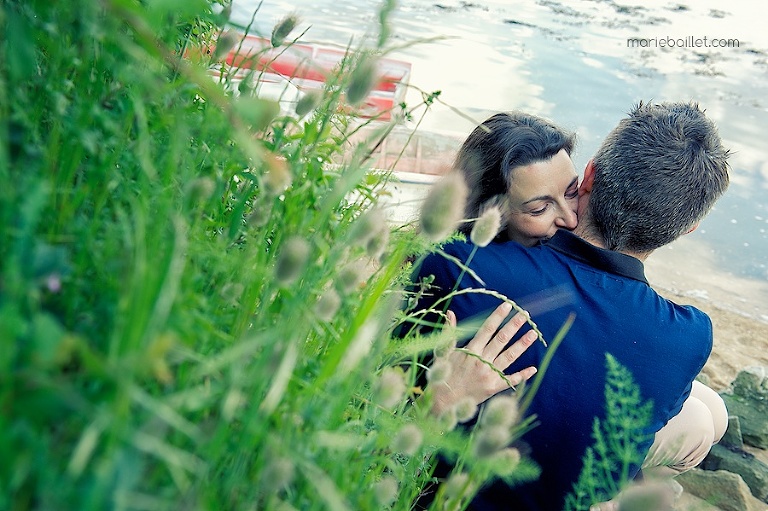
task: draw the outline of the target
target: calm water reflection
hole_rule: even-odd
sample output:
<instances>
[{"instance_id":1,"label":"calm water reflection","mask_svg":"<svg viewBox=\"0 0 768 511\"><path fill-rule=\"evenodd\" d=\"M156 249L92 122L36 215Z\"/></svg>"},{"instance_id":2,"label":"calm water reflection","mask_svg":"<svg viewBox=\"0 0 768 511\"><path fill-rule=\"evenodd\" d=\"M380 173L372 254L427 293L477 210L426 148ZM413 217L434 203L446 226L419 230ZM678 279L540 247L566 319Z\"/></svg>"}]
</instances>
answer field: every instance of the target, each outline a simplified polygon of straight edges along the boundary
<instances>
[{"instance_id":1,"label":"calm water reflection","mask_svg":"<svg viewBox=\"0 0 768 511\"><path fill-rule=\"evenodd\" d=\"M765 130L768 120L768 33L762 29L759 8L751 0L733 0L727 3L712 0L617 3L612 0L466 1L444 0L433 1L403 0L393 18L393 44L405 46L390 55L413 63L411 83L426 91L442 90L442 100L480 121L493 111L520 109L543 115L578 132L580 143L574 157L577 168L583 167L603 137L637 100L697 100L717 123L728 146L733 150L732 187L696 232L653 255L649 265L649 277L662 285L705 297L768 321L768 164ZM298 0L287 2L264 0L254 26L265 35L286 12L296 11L304 18L305 40L341 44L364 41L367 32L375 32L377 0ZM739 47L713 48L628 47L626 38L705 38L738 39ZM427 116L420 129L466 135L474 126L445 106L437 105ZM236 0L232 18L247 24L258 0ZM407 42L437 37L441 40L407 46ZM409 92L409 103L418 103L418 92Z\"/></svg>"}]
</instances>

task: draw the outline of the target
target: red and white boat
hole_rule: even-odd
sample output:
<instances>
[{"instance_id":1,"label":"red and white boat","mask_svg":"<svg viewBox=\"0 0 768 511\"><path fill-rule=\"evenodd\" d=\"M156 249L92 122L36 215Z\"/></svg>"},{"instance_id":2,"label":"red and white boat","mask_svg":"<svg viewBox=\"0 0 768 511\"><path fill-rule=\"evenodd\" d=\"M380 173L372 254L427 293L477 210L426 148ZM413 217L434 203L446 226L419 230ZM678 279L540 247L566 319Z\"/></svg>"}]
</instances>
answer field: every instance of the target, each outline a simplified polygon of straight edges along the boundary
<instances>
[{"instance_id":1,"label":"red and white boat","mask_svg":"<svg viewBox=\"0 0 768 511\"><path fill-rule=\"evenodd\" d=\"M254 79L254 85L262 96L274 97L284 103L294 103L305 93L323 88L327 77L339 66L347 51L336 47L306 43L299 43L273 48L269 39L252 35L244 35L227 54L223 61L210 72L216 79L227 79L232 86L246 79ZM359 116L385 121L391 120L394 107L403 102L411 71L411 64L404 61L381 57L377 62L377 72L379 79L357 112Z\"/></svg>"}]
</instances>

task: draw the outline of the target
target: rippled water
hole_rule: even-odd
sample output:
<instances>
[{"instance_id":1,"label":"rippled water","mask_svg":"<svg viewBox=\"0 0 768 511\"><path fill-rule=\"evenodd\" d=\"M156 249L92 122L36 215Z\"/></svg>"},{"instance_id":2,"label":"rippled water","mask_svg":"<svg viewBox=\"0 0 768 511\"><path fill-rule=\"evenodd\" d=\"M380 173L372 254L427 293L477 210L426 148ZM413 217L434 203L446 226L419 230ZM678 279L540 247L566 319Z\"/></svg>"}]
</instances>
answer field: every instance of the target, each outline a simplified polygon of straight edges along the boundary
<instances>
[{"instance_id":1,"label":"rippled water","mask_svg":"<svg viewBox=\"0 0 768 511\"><path fill-rule=\"evenodd\" d=\"M696 0L621 3L610 0L540 0L536 2L402 0L394 15L392 44L402 46L390 56L412 62L411 84L427 91L441 90L441 100L479 121L496 111L520 109L545 116L579 133L579 146L573 157L578 168L583 167L604 136L638 100L697 100L717 124L727 146L733 150L731 187L697 231L652 255L647 270L652 281L734 308L768 321L768 151L766 144L768 114L768 31L763 30L759 4L750 0ZM357 43L376 30L377 0L299 0L284 2L264 0L253 27L266 35L285 12L298 11L307 30L304 40L345 45L351 40ZM446 106L436 105L419 128L465 136L474 125ZM694 43L702 39L738 39L738 47L673 47L655 47L660 39ZM233 19L247 24L259 2L254 0L235 0ZM627 38L657 39L644 48L628 47ZM408 104L418 103L418 92L410 91Z\"/></svg>"}]
</instances>

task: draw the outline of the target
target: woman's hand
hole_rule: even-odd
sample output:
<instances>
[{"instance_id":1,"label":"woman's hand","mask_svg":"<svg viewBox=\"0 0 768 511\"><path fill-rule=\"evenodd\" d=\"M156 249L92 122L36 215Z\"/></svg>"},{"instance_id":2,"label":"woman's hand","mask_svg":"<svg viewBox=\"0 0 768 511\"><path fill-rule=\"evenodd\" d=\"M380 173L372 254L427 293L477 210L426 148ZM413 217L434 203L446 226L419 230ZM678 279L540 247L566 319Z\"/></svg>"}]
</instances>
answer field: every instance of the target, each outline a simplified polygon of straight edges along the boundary
<instances>
[{"instance_id":1,"label":"woman's hand","mask_svg":"<svg viewBox=\"0 0 768 511\"><path fill-rule=\"evenodd\" d=\"M432 413L440 415L461 401L468 398L477 406L498 393L531 378L538 370L533 366L506 376L506 380L499 374L509 367L537 339L536 332L529 331L513 344L505 349L507 344L527 320L526 314L516 313L508 323L499 329L500 325L512 309L511 305L505 302L495 309L484 322L476 334L463 349L453 348L447 355L436 359L434 364L447 364L447 376L443 381L431 383L429 388L432 395ZM456 327L456 318L452 312L448 311L448 320L451 327ZM485 362L476 358L481 357Z\"/></svg>"}]
</instances>

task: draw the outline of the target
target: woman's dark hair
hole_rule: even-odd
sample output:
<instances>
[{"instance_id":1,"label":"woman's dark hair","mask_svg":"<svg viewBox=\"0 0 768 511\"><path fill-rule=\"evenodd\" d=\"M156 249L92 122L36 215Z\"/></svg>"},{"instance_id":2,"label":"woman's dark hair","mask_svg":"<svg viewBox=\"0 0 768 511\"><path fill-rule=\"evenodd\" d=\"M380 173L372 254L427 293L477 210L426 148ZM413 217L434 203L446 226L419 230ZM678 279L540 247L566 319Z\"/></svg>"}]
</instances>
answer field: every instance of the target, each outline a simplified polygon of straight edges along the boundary
<instances>
[{"instance_id":1,"label":"woman's dark hair","mask_svg":"<svg viewBox=\"0 0 768 511\"><path fill-rule=\"evenodd\" d=\"M506 194L510 188L515 168L551 158L563 149L570 155L575 144L575 135L540 117L520 112L497 113L476 127L464 142L455 159L454 167L463 173L469 192L464 219L476 219L488 204L500 205L505 213ZM468 235L472 227L472 221L461 224L459 231ZM504 229L499 237L507 237Z\"/></svg>"}]
</instances>

